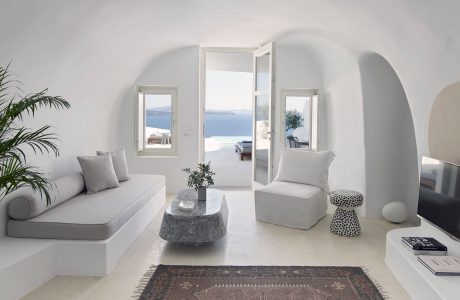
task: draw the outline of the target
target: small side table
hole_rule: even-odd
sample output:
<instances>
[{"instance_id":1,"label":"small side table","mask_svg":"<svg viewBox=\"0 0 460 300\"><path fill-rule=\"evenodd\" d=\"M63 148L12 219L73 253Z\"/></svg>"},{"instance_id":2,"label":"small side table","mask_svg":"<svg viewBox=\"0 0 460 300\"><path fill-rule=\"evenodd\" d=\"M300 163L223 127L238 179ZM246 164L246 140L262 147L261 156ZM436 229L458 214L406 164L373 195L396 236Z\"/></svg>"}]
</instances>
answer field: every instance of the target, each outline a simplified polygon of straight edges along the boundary
<instances>
[{"instance_id":1,"label":"small side table","mask_svg":"<svg viewBox=\"0 0 460 300\"><path fill-rule=\"evenodd\" d=\"M167 241L187 245L204 245L220 239L226 235L227 231L228 210L225 195L222 191L215 189L207 189L207 201L198 201L197 191L193 189L187 189L178 193L176 197L164 212L159 234L161 238ZM196 207L191 211L183 211L178 207L181 200L193 201Z\"/></svg>"},{"instance_id":2,"label":"small side table","mask_svg":"<svg viewBox=\"0 0 460 300\"><path fill-rule=\"evenodd\" d=\"M330 201L333 205L337 206L336 212L335 212L330 225L330 231L336 234L343 236L351 237L360 235L361 229L359 221L356 214L355 209L363 204L363 195L357 191L349 190L334 190L330 195Z\"/></svg>"}]
</instances>

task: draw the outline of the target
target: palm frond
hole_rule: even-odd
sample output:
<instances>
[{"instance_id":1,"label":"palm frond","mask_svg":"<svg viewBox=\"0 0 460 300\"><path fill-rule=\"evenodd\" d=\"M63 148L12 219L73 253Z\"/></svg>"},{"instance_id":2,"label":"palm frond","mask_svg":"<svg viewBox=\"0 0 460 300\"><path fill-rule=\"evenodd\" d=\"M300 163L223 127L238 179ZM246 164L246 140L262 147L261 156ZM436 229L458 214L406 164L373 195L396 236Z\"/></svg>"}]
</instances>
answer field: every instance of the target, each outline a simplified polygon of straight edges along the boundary
<instances>
[{"instance_id":1,"label":"palm frond","mask_svg":"<svg viewBox=\"0 0 460 300\"><path fill-rule=\"evenodd\" d=\"M30 115L34 117L37 110L44 107L47 107L59 110L66 108L70 108L70 103L61 97L59 96L50 96L46 95L48 90L46 89L36 93L32 93L25 96L21 96L20 82L12 77L13 75L8 71L10 64L6 68L0 67L0 129L7 129L16 121L22 121L24 114ZM16 98L21 98L17 102Z\"/></svg>"},{"instance_id":2,"label":"palm frond","mask_svg":"<svg viewBox=\"0 0 460 300\"><path fill-rule=\"evenodd\" d=\"M57 157L59 154L59 148L55 143L58 139L57 135L53 133L48 133L47 130L51 128L48 124L34 131L28 128L13 129L14 134L11 135L10 138L0 142L0 157L9 157L13 154L20 155L23 161L26 162L26 156L23 150L23 148L27 146L33 150L35 154L41 154L53 152Z\"/></svg>"},{"instance_id":3,"label":"palm frond","mask_svg":"<svg viewBox=\"0 0 460 300\"><path fill-rule=\"evenodd\" d=\"M51 126L46 125L34 130L20 125L25 115L33 117L39 109L47 107L58 110L70 108L70 104L64 98L57 96L49 96L46 89L36 93L29 94L24 96L20 87L21 83L9 70L10 64L5 67L0 67L0 199L13 191L26 185L31 187L35 191L39 191L42 196L46 198L47 205L50 205L49 183L45 176L37 168L27 165L27 157L25 148L29 148L36 154L52 153L57 157L59 154L59 149L57 145L58 137L55 133L50 132Z\"/></svg>"},{"instance_id":4,"label":"palm frond","mask_svg":"<svg viewBox=\"0 0 460 300\"><path fill-rule=\"evenodd\" d=\"M14 78L14 74L10 73L8 70L11 63L11 61L5 68L1 67L0 68L0 106L3 106L7 100L7 95L8 97L10 91L12 90L21 91L20 87L21 83L20 81Z\"/></svg>"},{"instance_id":5,"label":"palm frond","mask_svg":"<svg viewBox=\"0 0 460 300\"><path fill-rule=\"evenodd\" d=\"M9 101L7 105L0 109L0 127L6 127L10 125L16 120L22 121L25 113L34 117L36 112L39 108L46 107L53 108L58 110L66 108L70 108L70 103L69 103L61 97L57 96L46 96L47 89L42 91L34 94L28 95L20 100L16 102L13 99Z\"/></svg>"},{"instance_id":6,"label":"palm frond","mask_svg":"<svg viewBox=\"0 0 460 300\"><path fill-rule=\"evenodd\" d=\"M0 194L0 196L5 196L13 191L25 186L30 186L35 191L39 191L45 198L48 206L51 202L51 198L48 190L49 184L48 180L45 178L43 173L39 172L36 168L29 166L24 166L18 158L12 158L11 159L5 160L0 163L0 187L3 188Z\"/></svg>"}]
</instances>

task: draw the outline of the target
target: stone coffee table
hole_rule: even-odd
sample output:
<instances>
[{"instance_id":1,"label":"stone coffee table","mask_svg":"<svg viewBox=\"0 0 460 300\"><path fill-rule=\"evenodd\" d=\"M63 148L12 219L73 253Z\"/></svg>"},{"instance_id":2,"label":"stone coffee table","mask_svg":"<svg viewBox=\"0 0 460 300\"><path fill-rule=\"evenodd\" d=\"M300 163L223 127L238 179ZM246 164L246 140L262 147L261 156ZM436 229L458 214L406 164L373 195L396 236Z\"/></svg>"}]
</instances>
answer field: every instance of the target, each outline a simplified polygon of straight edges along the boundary
<instances>
[{"instance_id":1,"label":"stone coffee table","mask_svg":"<svg viewBox=\"0 0 460 300\"><path fill-rule=\"evenodd\" d=\"M198 245L210 243L225 236L227 229L228 209L224 193L216 189L207 189L207 201L198 201L197 191L193 189L187 189L178 193L176 197L167 208L164 213L160 231L161 238L170 242L194 245ZM183 211L178 206L180 201L194 201L196 207L191 211Z\"/></svg>"}]
</instances>

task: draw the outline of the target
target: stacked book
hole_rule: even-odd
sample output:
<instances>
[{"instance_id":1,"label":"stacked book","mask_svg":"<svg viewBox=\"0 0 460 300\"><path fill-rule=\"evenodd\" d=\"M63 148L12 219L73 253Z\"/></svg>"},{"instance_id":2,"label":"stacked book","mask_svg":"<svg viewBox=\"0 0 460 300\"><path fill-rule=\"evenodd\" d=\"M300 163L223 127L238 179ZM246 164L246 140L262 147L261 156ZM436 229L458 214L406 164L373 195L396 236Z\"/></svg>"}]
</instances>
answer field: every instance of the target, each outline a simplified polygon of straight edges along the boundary
<instances>
[{"instance_id":1,"label":"stacked book","mask_svg":"<svg viewBox=\"0 0 460 300\"><path fill-rule=\"evenodd\" d=\"M415 255L430 255L434 256L447 255L447 247L433 238L427 237L402 237L402 242L405 247Z\"/></svg>"},{"instance_id":2,"label":"stacked book","mask_svg":"<svg viewBox=\"0 0 460 300\"><path fill-rule=\"evenodd\" d=\"M405 247L415 255L419 255L417 258L419 262L435 275L460 275L460 257L452 256L447 256L447 247L435 239L428 237L402 237L402 242Z\"/></svg>"},{"instance_id":3,"label":"stacked book","mask_svg":"<svg viewBox=\"0 0 460 300\"><path fill-rule=\"evenodd\" d=\"M460 275L460 257L450 256L419 256L418 259L426 268L436 275L448 275L453 276Z\"/></svg>"}]
</instances>

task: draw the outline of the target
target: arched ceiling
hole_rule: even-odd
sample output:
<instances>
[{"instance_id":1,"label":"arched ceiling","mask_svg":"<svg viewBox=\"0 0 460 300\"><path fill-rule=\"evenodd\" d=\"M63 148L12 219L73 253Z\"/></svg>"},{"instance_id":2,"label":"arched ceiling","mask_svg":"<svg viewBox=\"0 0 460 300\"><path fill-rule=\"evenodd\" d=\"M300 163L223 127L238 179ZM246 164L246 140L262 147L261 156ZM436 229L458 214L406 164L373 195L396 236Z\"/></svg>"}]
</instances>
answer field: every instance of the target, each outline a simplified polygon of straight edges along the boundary
<instances>
[{"instance_id":1,"label":"arched ceiling","mask_svg":"<svg viewBox=\"0 0 460 300\"><path fill-rule=\"evenodd\" d=\"M90 0L70 1L49 0L45 1L2 1L0 16L0 36L2 43L2 60L14 57L20 60L33 54L37 59L57 60L71 57L75 64L96 61L101 64L117 63L128 68L140 68L163 52L179 47L192 45L231 46L254 46L262 44L290 31L301 30L318 32L357 49L378 48L401 52L409 51L408 47L400 47L401 43L429 43L435 50L449 44L458 50L459 44L458 38L460 3L456 1L403 1L399 0L379 1L302 0L298 1L250 1L244 0L222 1L218 0L206 1L199 0L189 1L130 1L124 0L94 1ZM421 49L418 54L422 56L430 56Z\"/></svg>"},{"instance_id":2,"label":"arched ceiling","mask_svg":"<svg viewBox=\"0 0 460 300\"><path fill-rule=\"evenodd\" d=\"M400 77L412 106L417 131L425 131L432 103L437 93L447 84L458 80L460 76L460 36L460 2L455 0L433 1L393 0L382 1L356 0L258 0L254 1L242 0L175 0L147 1L110 0L105 1L83 0L62 1L58 0L31 1L23 0L0 0L0 63L4 65L14 58L13 69L31 89L47 86L57 93L70 97L114 98L131 85L144 68L157 57L170 50L191 45L237 47L254 47L294 31L323 37L358 51L373 51L381 54L388 60ZM427 149L425 132L419 133L421 147Z\"/></svg>"}]
</instances>

